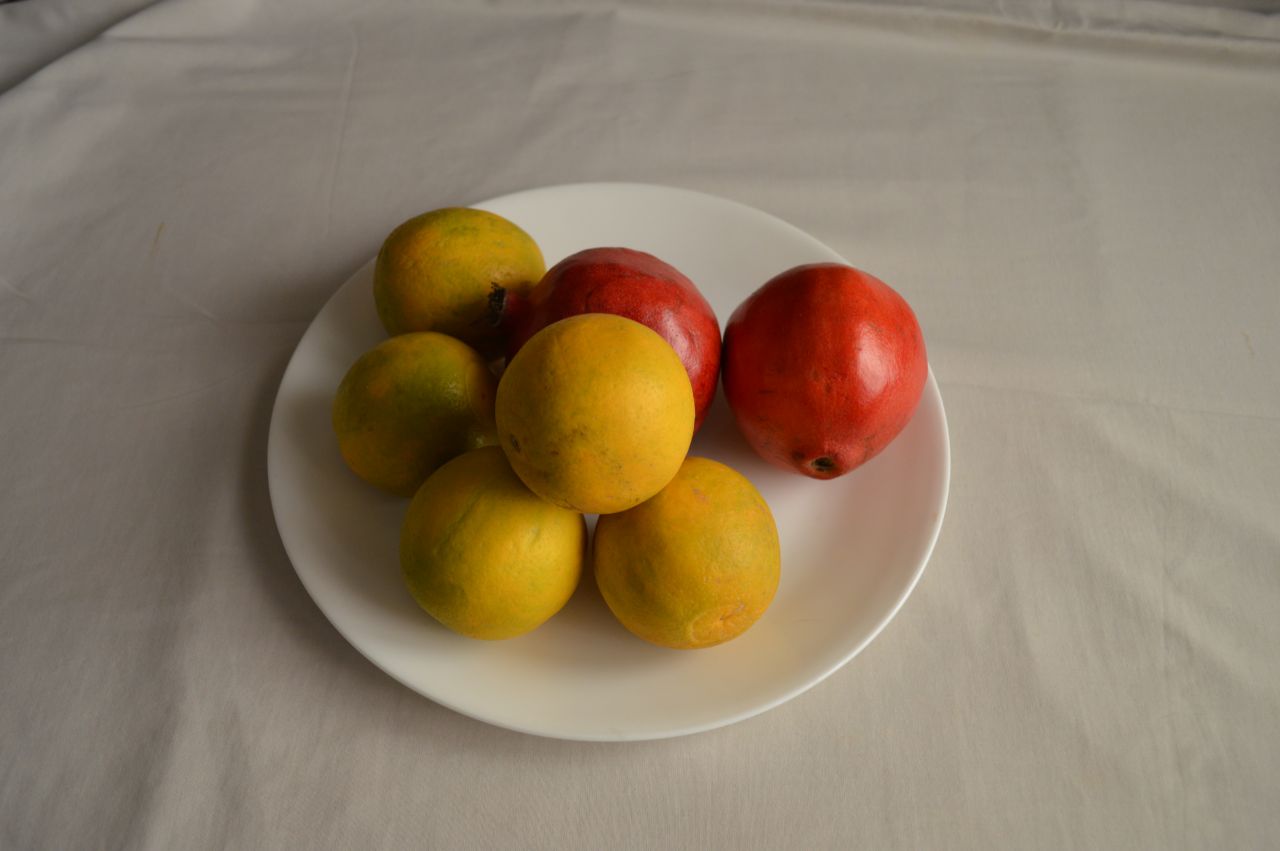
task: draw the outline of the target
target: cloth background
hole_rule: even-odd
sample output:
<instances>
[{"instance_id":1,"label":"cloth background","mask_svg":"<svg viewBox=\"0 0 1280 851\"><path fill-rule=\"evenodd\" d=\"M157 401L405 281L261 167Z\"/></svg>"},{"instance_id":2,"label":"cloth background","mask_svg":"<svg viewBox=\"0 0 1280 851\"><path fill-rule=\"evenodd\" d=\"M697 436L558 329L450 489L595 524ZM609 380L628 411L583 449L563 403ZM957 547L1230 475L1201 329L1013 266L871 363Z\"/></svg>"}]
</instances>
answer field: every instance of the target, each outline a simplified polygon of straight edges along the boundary
<instances>
[{"instance_id":1,"label":"cloth background","mask_svg":"<svg viewBox=\"0 0 1280 851\"><path fill-rule=\"evenodd\" d=\"M1264 848L1280 837L1280 35L1273 3L955 3L951 4L485 3L307 0L27 1L0 6L0 846L8 848ZM949 415L954 463L949 512L928 572L898 617L862 655L812 691L757 718L695 737L638 744L574 744L509 733L454 714L395 684L348 646L305 595L275 534L264 466L273 393L297 340L326 299L408 215L536 186L587 180L629 180L689 187L748 203L795 223L904 292L920 317Z\"/></svg>"}]
</instances>

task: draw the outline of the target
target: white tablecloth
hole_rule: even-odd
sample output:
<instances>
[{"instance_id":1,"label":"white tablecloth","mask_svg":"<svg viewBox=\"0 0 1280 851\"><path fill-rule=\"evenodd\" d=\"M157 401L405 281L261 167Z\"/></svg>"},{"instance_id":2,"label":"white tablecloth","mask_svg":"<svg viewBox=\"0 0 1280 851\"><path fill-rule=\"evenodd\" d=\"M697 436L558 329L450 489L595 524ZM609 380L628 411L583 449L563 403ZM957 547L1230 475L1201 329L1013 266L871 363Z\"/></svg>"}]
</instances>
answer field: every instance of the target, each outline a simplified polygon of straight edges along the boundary
<instances>
[{"instance_id":1,"label":"white tablecloth","mask_svg":"<svg viewBox=\"0 0 1280 851\"><path fill-rule=\"evenodd\" d=\"M7 848L1265 848L1280 838L1280 33L1271 4L1039 3L1012 11L974 0L939 9L866 5L339 2L335 0L166 0L160 3L29 0L0 7L0 620L0 846ZM950 511L928 572L898 618L861 656L815 689L764 715L708 734L643 744L576 744L509 733L452 713L392 682L347 645L305 595L276 536L264 469L269 410L286 361L316 310L404 217L537 185L618 179L683 186L740 200L795 223L904 292L920 317L950 417L954 464Z\"/></svg>"}]
</instances>

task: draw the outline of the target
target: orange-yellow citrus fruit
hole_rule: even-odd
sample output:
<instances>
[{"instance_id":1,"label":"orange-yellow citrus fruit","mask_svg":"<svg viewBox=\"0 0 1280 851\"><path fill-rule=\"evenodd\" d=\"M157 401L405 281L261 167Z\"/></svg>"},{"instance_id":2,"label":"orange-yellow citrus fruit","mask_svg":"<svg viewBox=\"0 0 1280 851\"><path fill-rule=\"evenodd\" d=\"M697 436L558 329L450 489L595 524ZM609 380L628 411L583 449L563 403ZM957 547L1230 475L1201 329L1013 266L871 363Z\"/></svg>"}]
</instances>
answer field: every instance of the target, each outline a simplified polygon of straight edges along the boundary
<instances>
[{"instance_id":1,"label":"orange-yellow citrus fruit","mask_svg":"<svg viewBox=\"0 0 1280 851\"><path fill-rule=\"evenodd\" d=\"M690 649L716 645L740 635L759 619L774 598L780 580L780 548L775 522L765 500L745 477L723 464L704 458L689 456L674 479L653 498L625 512L600 517L592 543L592 558L596 581L609 609L629 631L650 642L669 648Z\"/></svg>"},{"instance_id":2,"label":"orange-yellow citrus fruit","mask_svg":"<svg viewBox=\"0 0 1280 851\"><path fill-rule=\"evenodd\" d=\"M375 262L374 293L378 314L389 335L420 331L436 331L456 337L488 354L499 345L499 332L491 318L489 299L498 287L521 294L532 288L546 271L543 256L536 242L517 225L495 214L473 208L444 208L413 217L395 228L383 243Z\"/></svg>"},{"instance_id":3,"label":"orange-yellow citrus fruit","mask_svg":"<svg viewBox=\"0 0 1280 851\"><path fill-rule=\"evenodd\" d=\"M587 535L584 519L579 513L547 503L530 492L513 473L500 448L490 447L469 452L447 463L428 479L412 500L402 527L400 554L403 577L413 597L425 611L446 627L465 636L483 639L505 639L531 631L557 613L574 593L584 566Z\"/></svg>"},{"instance_id":4,"label":"orange-yellow citrus fruit","mask_svg":"<svg viewBox=\"0 0 1280 851\"><path fill-rule=\"evenodd\" d=\"M425 332L392 337L363 355L349 370L338 388L332 410L332 422L343 458L352 471L371 484L403 496L412 496L429 474L446 461L467 450L496 443L493 408L497 382L480 355L462 342L441 334Z\"/></svg>"},{"instance_id":5,"label":"orange-yellow citrus fruit","mask_svg":"<svg viewBox=\"0 0 1280 851\"><path fill-rule=\"evenodd\" d=\"M609 513L625 510L655 495L675 474L688 451L693 431L694 403L689 377L675 351L660 335L640 323L612 314L582 314L552 324L535 334L512 359L499 383L495 411L500 442L517 474L533 492L553 503L587 513Z\"/></svg>"}]
</instances>

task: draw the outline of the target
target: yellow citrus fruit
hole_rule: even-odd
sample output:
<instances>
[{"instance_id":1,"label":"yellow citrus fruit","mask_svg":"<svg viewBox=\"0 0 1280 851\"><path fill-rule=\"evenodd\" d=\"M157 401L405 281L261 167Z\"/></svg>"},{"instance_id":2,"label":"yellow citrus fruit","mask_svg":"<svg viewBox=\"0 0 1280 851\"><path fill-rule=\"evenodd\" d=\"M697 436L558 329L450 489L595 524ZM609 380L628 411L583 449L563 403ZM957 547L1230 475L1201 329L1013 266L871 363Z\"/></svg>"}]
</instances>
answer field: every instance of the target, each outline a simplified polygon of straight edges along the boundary
<instances>
[{"instance_id":1,"label":"yellow citrus fruit","mask_svg":"<svg viewBox=\"0 0 1280 851\"><path fill-rule=\"evenodd\" d=\"M625 510L653 496L674 476L689 448L693 430L694 404L689 377L675 351L655 332L640 323L612 314L582 314L551 324L533 336L510 362L499 384L495 409L500 443L517 474L531 490L550 502L584 512L605 514Z\"/></svg>"},{"instance_id":2,"label":"yellow citrus fruit","mask_svg":"<svg viewBox=\"0 0 1280 851\"><path fill-rule=\"evenodd\" d=\"M745 477L723 464L704 458L689 456L674 479L658 495L628 511L599 518L592 546L595 578L609 609L629 631L653 644L688 650L716 645L740 635L759 619L774 598L780 578L780 548L775 522L765 500Z\"/></svg>"},{"instance_id":3,"label":"yellow citrus fruit","mask_svg":"<svg viewBox=\"0 0 1280 851\"><path fill-rule=\"evenodd\" d=\"M583 570L587 535L582 515L546 502L531 493L514 474L500 449L491 447L468 452L444 465L428 479L411 502L402 529L400 555L403 577L413 597L427 613L451 630L476 639L506 639L534 630L559 611L573 594Z\"/></svg>"},{"instance_id":4,"label":"yellow citrus fruit","mask_svg":"<svg viewBox=\"0 0 1280 851\"><path fill-rule=\"evenodd\" d=\"M532 288L546 271L542 253L532 238L515 224L496 214L469 208L444 208L413 217L395 228L383 243L375 262L374 293L378 315L390 335L419 331L435 331L454 336L488 353L498 344L499 332L491 318L488 301L497 288L523 293Z\"/></svg>"},{"instance_id":5,"label":"yellow citrus fruit","mask_svg":"<svg viewBox=\"0 0 1280 851\"><path fill-rule=\"evenodd\" d=\"M343 458L352 471L367 482L402 496L411 496L438 466L467 450L496 443L493 409L497 383L482 357L466 344L442 334L424 332L391 337L359 358L342 380L333 403L332 422Z\"/></svg>"}]
</instances>

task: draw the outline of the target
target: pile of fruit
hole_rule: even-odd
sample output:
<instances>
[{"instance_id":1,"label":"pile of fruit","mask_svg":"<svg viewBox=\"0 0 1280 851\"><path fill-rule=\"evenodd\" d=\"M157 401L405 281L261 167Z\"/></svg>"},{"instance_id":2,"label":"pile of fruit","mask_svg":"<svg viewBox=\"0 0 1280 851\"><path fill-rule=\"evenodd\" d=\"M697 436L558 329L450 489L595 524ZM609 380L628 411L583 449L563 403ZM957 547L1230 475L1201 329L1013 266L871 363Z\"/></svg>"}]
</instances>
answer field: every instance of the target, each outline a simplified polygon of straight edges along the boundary
<instances>
[{"instance_id":1,"label":"pile of fruit","mask_svg":"<svg viewBox=\"0 0 1280 851\"><path fill-rule=\"evenodd\" d=\"M358 359L337 389L332 418L344 462L365 482L411 499L399 541L402 576L417 604L445 627L476 639L507 639L535 629L562 609L589 568L610 611L633 634L663 647L708 647L739 636L761 617L774 597L780 578L780 544L770 508L748 479L720 462L687 454L721 380L738 426L751 446L767 461L820 480L845 474L880 452L906 426L921 396L928 368L921 331L908 304L884 283L847 265L817 264L792 268L765 283L733 312L722 341L717 317L691 280L655 256L624 248L591 248L547 268L537 243L515 224L489 212L449 207L409 219L389 234L376 259L373 289L378 315L391 337ZM600 515L590 543L584 514Z\"/></svg>"}]
</instances>

